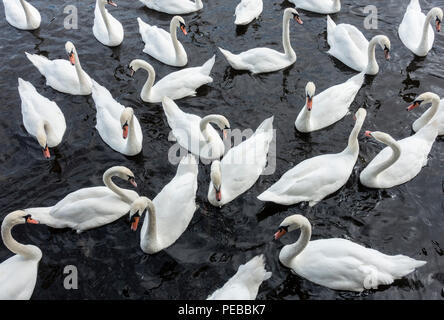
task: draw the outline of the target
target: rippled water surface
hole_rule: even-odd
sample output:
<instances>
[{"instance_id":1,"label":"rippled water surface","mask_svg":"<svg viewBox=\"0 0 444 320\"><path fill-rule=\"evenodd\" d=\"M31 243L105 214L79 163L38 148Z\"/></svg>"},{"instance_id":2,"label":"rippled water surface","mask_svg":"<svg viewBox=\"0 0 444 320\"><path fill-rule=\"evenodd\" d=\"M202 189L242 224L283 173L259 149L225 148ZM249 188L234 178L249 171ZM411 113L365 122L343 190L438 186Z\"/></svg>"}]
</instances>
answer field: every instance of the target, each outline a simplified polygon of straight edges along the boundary
<instances>
[{"instance_id":1,"label":"rippled water surface","mask_svg":"<svg viewBox=\"0 0 444 320\"><path fill-rule=\"evenodd\" d=\"M283 71L262 75L234 71L218 51L217 46L238 52L258 46L265 46L281 50L282 11L291 5L288 1L265 0L262 16L247 27L235 28L233 13L238 0L204 0L204 10L184 16L190 31L188 37L179 36L189 55L189 66L198 66L216 53L216 63L212 73L215 82L198 90L198 95L177 102L184 111L204 115L214 113L224 114L230 121L232 128L255 128L266 118L274 114L277 133L277 170L273 175L261 177L250 190L222 209L212 207L208 202L209 166L199 165L197 202L199 207L186 231L173 246L155 255L144 255L139 246L140 234L131 232L127 216L107 226L78 235L73 231L52 229L45 226L17 226L13 234L19 241L37 245L43 252L33 299L203 299L233 275L239 266L255 255L264 253L273 276L260 287L258 299L442 299L441 291L444 286L444 185L443 178L444 138L438 138L431 151L427 165L416 178L406 184L387 190L370 190L359 184L359 173L381 148L381 144L360 135L360 154L352 176L344 187L311 209L305 204L286 207L261 203L256 197L284 173L302 160L321 154L340 152L345 146L354 123L352 114L323 131L310 134L297 133L293 123L304 102L304 88L307 81L315 81L319 91L344 81L356 73L327 54L326 17L300 10L304 25L291 24L291 42L298 56L297 63ZM124 24L125 38L121 47L111 49L98 43L92 33L94 1L32 0L32 4L41 11L43 22L39 30L31 32L16 30L4 20L3 6L0 21L0 193L1 219L13 210L38 206L51 206L67 194L83 187L101 185L103 171L113 165L125 165L135 173L139 193L153 198L175 174L176 168L167 161L169 128L160 105L143 103L138 95L147 75L140 71L131 79L127 67L132 59L143 58L153 64L158 79L177 69L159 63L142 52L143 43L138 32L137 17L168 30L171 16L151 11L135 0L117 0L119 7L108 10ZM343 10L331 17L338 23L349 23L358 27L368 39L377 34L386 34L392 42L391 61L385 61L381 50L376 51L381 73L367 78L351 107L352 112L363 106L368 112L363 129L386 131L398 140L412 134L411 123L426 109L420 108L408 113L404 108L419 94L428 90L444 96L444 37L437 33L434 47L426 58L417 58L401 44L396 31L409 1L372 1L379 10L379 30L365 30L363 7L371 1L342 0ZM389 254L401 253L428 262L425 266L392 285L359 294L331 290L294 275L277 261L281 246L297 239L297 231L281 241L271 241L278 225L287 216L296 213L307 215L313 226L313 239L336 237L345 238ZM95 110L92 98L62 94L45 85L45 80L26 58L24 52L43 54L51 59L66 58L64 43L68 40L74 41L84 70L97 81L108 88L116 100L135 109L144 133L143 152L135 157L126 157L110 149L101 139L95 128ZM45 162L37 142L27 134L22 123L17 82L18 76L32 82L40 93L59 104L67 120L67 130L62 144L52 150L54 157ZM78 6L80 30L65 30L63 8L71 3ZM74 264L79 270L79 290L63 289L63 267ZM443 0L420 1L424 12L435 6L444 7ZM12 255L4 246L0 244L0 262Z\"/></svg>"}]
</instances>

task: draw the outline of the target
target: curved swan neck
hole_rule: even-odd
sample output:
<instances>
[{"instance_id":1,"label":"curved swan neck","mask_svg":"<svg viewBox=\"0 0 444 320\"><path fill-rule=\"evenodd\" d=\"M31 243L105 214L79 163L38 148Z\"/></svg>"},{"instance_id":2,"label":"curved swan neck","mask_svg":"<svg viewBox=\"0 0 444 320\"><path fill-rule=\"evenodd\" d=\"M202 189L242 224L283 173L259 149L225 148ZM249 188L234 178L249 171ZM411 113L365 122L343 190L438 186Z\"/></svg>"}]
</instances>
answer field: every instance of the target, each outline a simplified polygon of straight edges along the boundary
<instances>
[{"instance_id":1,"label":"curved swan neck","mask_svg":"<svg viewBox=\"0 0 444 320\"><path fill-rule=\"evenodd\" d=\"M156 74L154 69L151 65L146 62L141 60L142 61L138 61L137 65L148 72L148 77L142 89L141 95L146 97L150 97L150 92L154 84Z\"/></svg>"},{"instance_id":2,"label":"curved swan neck","mask_svg":"<svg viewBox=\"0 0 444 320\"><path fill-rule=\"evenodd\" d=\"M28 259L38 258L38 256L34 246L25 245L21 244L15 240L12 236L11 230L15 226L8 223L3 223L1 227L1 233L2 239L5 245L10 251L14 253L22 256Z\"/></svg>"},{"instance_id":3,"label":"curved swan neck","mask_svg":"<svg viewBox=\"0 0 444 320\"><path fill-rule=\"evenodd\" d=\"M206 141L210 141L211 139L207 131L207 126L210 122L215 123L217 124L218 118L218 116L216 115L209 115L200 120L200 129Z\"/></svg>"},{"instance_id":4,"label":"curved swan neck","mask_svg":"<svg viewBox=\"0 0 444 320\"><path fill-rule=\"evenodd\" d=\"M368 61L367 66L366 73L372 74L376 74L379 70L379 66L376 59L375 52L376 46L378 42L378 36L374 36L369 43L368 48Z\"/></svg>"},{"instance_id":5,"label":"curved swan neck","mask_svg":"<svg viewBox=\"0 0 444 320\"><path fill-rule=\"evenodd\" d=\"M385 138L379 139L382 142L391 148L393 152L391 156L385 161L374 167L372 171L371 175L375 180L379 174L394 164L399 158L401 154L401 149L399 143L390 136L388 134Z\"/></svg>"},{"instance_id":6,"label":"curved swan neck","mask_svg":"<svg viewBox=\"0 0 444 320\"><path fill-rule=\"evenodd\" d=\"M285 55L286 55L293 58L297 56L291 45L290 38L290 24L291 14L289 15L284 14L283 21L283 40L282 38L284 49Z\"/></svg>"},{"instance_id":7,"label":"curved swan neck","mask_svg":"<svg viewBox=\"0 0 444 320\"><path fill-rule=\"evenodd\" d=\"M297 241L293 244L285 246L285 252L280 258L283 264L288 266L290 265L290 261L296 257L298 255L305 249L309 242L311 238L311 235L312 231L310 223L306 223L304 222L301 226L301 233Z\"/></svg>"},{"instance_id":8,"label":"curved swan neck","mask_svg":"<svg viewBox=\"0 0 444 320\"><path fill-rule=\"evenodd\" d=\"M134 115L132 115L130 119L129 126L129 132L128 137L127 146L132 146L136 144L137 143L136 139L135 128L134 123L135 123L134 119Z\"/></svg>"},{"instance_id":9,"label":"curved swan neck","mask_svg":"<svg viewBox=\"0 0 444 320\"><path fill-rule=\"evenodd\" d=\"M361 130L364 120L362 119L357 119L355 125L350 134L348 141L348 145L346 149L346 151L347 151L357 156L359 152L359 146L358 137L359 133Z\"/></svg>"},{"instance_id":10,"label":"curved swan neck","mask_svg":"<svg viewBox=\"0 0 444 320\"><path fill-rule=\"evenodd\" d=\"M433 94L431 98L431 102L432 104L430 110L430 112L424 118L425 123L427 123L432 120L439 110L440 104L440 99L438 95Z\"/></svg>"},{"instance_id":11,"label":"curved swan neck","mask_svg":"<svg viewBox=\"0 0 444 320\"><path fill-rule=\"evenodd\" d=\"M147 200L147 207L149 218L149 224L147 230L146 228L145 234L141 238L147 240L150 247L156 247L158 243L157 225L156 216L156 212L154 204L151 200Z\"/></svg>"},{"instance_id":12,"label":"curved swan neck","mask_svg":"<svg viewBox=\"0 0 444 320\"><path fill-rule=\"evenodd\" d=\"M73 51L74 52L75 58L75 64L74 66L79 80L80 88L85 89L87 88L87 85L86 78L83 71L76 49L75 47Z\"/></svg>"},{"instance_id":13,"label":"curved swan neck","mask_svg":"<svg viewBox=\"0 0 444 320\"><path fill-rule=\"evenodd\" d=\"M421 40L419 45L418 48L423 51L427 52L428 48L428 38L430 23L433 17L434 11L432 8L428 13L425 20L423 27Z\"/></svg>"},{"instance_id":14,"label":"curved swan neck","mask_svg":"<svg viewBox=\"0 0 444 320\"><path fill-rule=\"evenodd\" d=\"M171 21L170 26L170 33L174 48L176 54L176 58L180 53L180 51L179 42L177 38L177 27L178 29L177 21L179 21L175 18L174 17Z\"/></svg>"},{"instance_id":15,"label":"curved swan neck","mask_svg":"<svg viewBox=\"0 0 444 320\"><path fill-rule=\"evenodd\" d=\"M104 173L103 177L103 181L106 186L120 197L126 202L130 204L132 203L131 199L126 195L122 188L118 187L112 180L112 177L116 176L118 169L114 170L108 170Z\"/></svg>"},{"instance_id":16,"label":"curved swan neck","mask_svg":"<svg viewBox=\"0 0 444 320\"><path fill-rule=\"evenodd\" d=\"M101 0L97 0L96 3L99 9L108 32L108 37L110 38L112 33L111 30L111 24L109 20L108 13L105 7L105 5Z\"/></svg>"}]
</instances>

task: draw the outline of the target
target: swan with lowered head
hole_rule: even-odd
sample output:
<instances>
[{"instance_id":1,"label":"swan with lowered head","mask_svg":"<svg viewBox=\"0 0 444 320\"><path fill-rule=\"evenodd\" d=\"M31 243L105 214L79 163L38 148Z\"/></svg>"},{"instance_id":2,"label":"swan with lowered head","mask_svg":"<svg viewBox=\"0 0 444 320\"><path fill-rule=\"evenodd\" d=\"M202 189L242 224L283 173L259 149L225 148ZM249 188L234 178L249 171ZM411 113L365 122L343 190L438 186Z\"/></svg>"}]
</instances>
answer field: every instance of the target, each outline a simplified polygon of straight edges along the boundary
<instances>
[{"instance_id":1,"label":"swan with lowered head","mask_svg":"<svg viewBox=\"0 0 444 320\"><path fill-rule=\"evenodd\" d=\"M97 40L106 46L112 47L119 46L123 42L124 36L124 30L122 24L109 13L105 6L107 4L117 7L117 4L110 0L96 0L95 13L94 23L93 28L93 33Z\"/></svg>"},{"instance_id":2,"label":"swan with lowered head","mask_svg":"<svg viewBox=\"0 0 444 320\"><path fill-rule=\"evenodd\" d=\"M237 25L246 25L259 17L263 10L263 0L241 0L241 2L236 6L235 13L236 18L234 23Z\"/></svg>"},{"instance_id":3,"label":"swan with lowered head","mask_svg":"<svg viewBox=\"0 0 444 320\"><path fill-rule=\"evenodd\" d=\"M259 287L263 282L271 277L272 273L266 271L265 266L264 255L258 255L239 267L235 275L230 278L224 285L224 286L218 289L209 296L206 300L255 300L258 292Z\"/></svg>"},{"instance_id":4,"label":"swan with lowered head","mask_svg":"<svg viewBox=\"0 0 444 320\"><path fill-rule=\"evenodd\" d=\"M348 140L348 145L342 152L334 154L326 154L317 156L303 161L288 171L274 184L257 197L262 201L268 201L284 205L292 205L304 201L309 201L310 207L315 205L327 196L337 191L348 181L358 157L359 151L358 135L361 129L367 113L365 109L361 108L355 114L356 121Z\"/></svg>"},{"instance_id":5,"label":"swan with lowered head","mask_svg":"<svg viewBox=\"0 0 444 320\"><path fill-rule=\"evenodd\" d=\"M134 114L134 110L129 107L125 107L113 99L111 93L104 87L93 80L92 95L97 111L96 119L97 119L96 127L102 139L114 150L128 156L133 156L139 154L142 149L143 136L140 124L137 118Z\"/></svg>"},{"instance_id":6,"label":"swan with lowered head","mask_svg":"<svg viewBox=\"0 0 444 320\"><path fill-rule=\"evenodd\" d=\"M206 116L203 118L193 114L183 112L173 100L165 96L162 102L163 108L169 125L178 144L198 157L211 160L218 159L223 156L225 149L224 143L217 132L210 123L216 124L223 132L225 138L227 135L225 130L230 128L229 121L223 116L214 114Z\"/></svg>"},{"instance_id":7,"label":"swan with lowered head","mask_svg":"<svg viewBox=\"0 0 444 320\"><path fill-rule=\"evenodd\" d=\"M296 8L321 14L331 14L339 12L341 9L341 4L340 0L289 0L289 2L293 3Z\"/></svg>"},{"instance_id":8,"label":"swan with lowered head","mask_svg":"<svg viewBox=\"0 0 444 320\"><path fill-rule=\"evenodd\" d=\"M431 103L432 105L429 109L424 112L421 117L414 122L412 127L415 132L418 132L421 128L425 126L429 123L436 120L438 123L438 135L444 135L444 99L440 100L437 95L429 92L422 94L416 98L414 102L408 108L409 111L415 108L426 104Z\"/></svg>"},{"instance_id":9,"label":"swan with lowered head","mask_svg":"<svg viewBox=\"0 0 444 320\"><path fill-rule=\"evenodd\" d=\"M137 199L132 203L130 213L131 229L136 232L140 217L141 217L147 208L148 213L144 220L141 231L140 242L141 249L146 253L153 254L162 250L172 245L182 234L188 226L197 208L195 201L197 188L198 165L193 155L187 154L180 162L175 176L159 193L152 201L145 197L141 197Z\"/></svg>"},{"instance_id":10,"label":"swan with lowered head","mask_svg":"<svg viewBox=\"0 0 444 320\"><path fill-rule=\"evenodd\" d=\"M182 1L174 0L138 0L150 9L170 14L186 14L198 11L202 9L203 5L202 0L196 0L192 1L188 0L180 0Z\"/></svg>"},{"instance_id":11,"label":"swan with lowered head","mask_svg":"<svg viewBox=\"0 0 444 320\"><path fill-rule=\"evenodd\" d=\"M179 27L186 36L187 34L184 18L178 16L174 16L170 23L170 33L164 30L155 26L151 26L143 21L138 17L137 19L139 27L139 31L145 44L143 51L154 58L168 65L178 67L185 66L188 62L187 54L182 44L177 40L177 30Z\"/></svg>"},{"instance_id":12,"label":"swan with lowered head","mask_svg":"<svg viewBox=\"0 0 444 320\"><path fill-rule=\"evenodd\" d=\"M36 138L43 151L43 154L46 159L50 159L50 154L49 147L53 148L60 144L66 130L66 123L64 115L56 103L39 94L33 85L29 82L19 78L18 80L19 84L18 88L21 100L21 106L23 121L25 128L29 134Z\"/></svg>"},{"instance_id":13,"label":"swan with lowered head","mask_svg":"<svg viewBox=\"0 0 444 320\"><path fill-rule=\"evenodd\" d=\"M6 21L13 26L18 29L25 30L34 30L39 28L41 23L41 16L38 10L33 6L24 0L3 0L5 11Z\"/></svg>"},{"instance_id":14,"label":"swan with lowered head","mask_svg":"<svg viewBox=\"0 0 444 320\"><path fill-rule=\"evenodd\" d=\"M69 57L69 61L62 59L50 60L43 56L25 52L26 56L46 79L46 84L58 91L69 94L76 95L87 95L91 94L92 83L91 79L88 75L82 68L75 48L72 42L68 41L65 45L65 49Z\"/></svg>"},{"instance_id":15,"label":"swan with lowered head","mask_svg":"<svg viewBox=\"0 0 444 320\"><path fill-rule=\"evenodd\" d=\"M426 261L416 260L404 255L387 255L373 249L367 248L349 240L338 238L323 239L310 241L312 230L309 220L301 215L297 214L288 217L283 220L274 236L276 240L280 238L287 233L299 229L301 230L299 238L294 244L284 246L279 253L279 259L282 264L290 269L296 274L319 285L335 290L343 290L361 292L367 289L377 289L379 285L387 285L392 284L394 280L399 279L413 272L417 268L425 265Z\"/></svg>"},{"instance_id":16,"label":"swan with lowered head","mask_svg":"<svg viewBox=\"0 0 444 320\"><path fill-rule=\"evenodd\" d=\"M202 66L183 69L169 74L160 80L154 85L155 77L155 71L153 67L145 61L138 59L133 60L130 65L132 76L138 69L142 68L148 72L148 78L141 92L141 99L146 102L153 103L160 103L165 95L166 96L174 100L196 95L196 89L205 84L211 83L214 80L210 77L210 73L215 62L215 56L214 56L202 65Z\"/></svg>"},{"instance_id":17,"label":"swan with lowered head","mask_svg":"<svg viewBox=\"0 0 444 320\"><path fill-rule=\"evenodd\" d=\"M375 57L375 50L377 44L383 49L387 61L390 57L390 50L391 46L389 38L383 35L377 35L372 38L370 43L356 27L349 24L342 24L336 25L334 21L327 15L327 40L330 47L328 53L336 58L349 67L360 72L364 72L369 75L376 75L379 71L379 66Z\"/></svg>"},{"instance_id":18,"label":"swan with lowered head","mask_svg":"<svg viewBox=\"0 0 444 320\"><path fill-rule=\"evenodd\" d=\"M421 57L426 56L433 46L435 36L430 23L434 18L437 32L440 32L441 28L441 24L443 17L443 13L442 9L435 7L428 12L427 16L423 14L418 0L411 0L404 15L403 19L398 29L398 33L401 40L406 47L416 55Z\"/></svg>"},{"instance_id":19,"label":"swan with lowered head","mask_svg":"<svg viewBox=\"0 0 444 320\"><path fill-rule=\"evenodd\" d=\"M126 181L130 182L133 186L137 187L133 173L128 168L120 166L108 168L103 175L103 181L106 186L83 188L71 193L66 196L55 205L51 207L30 208L23 210L37 219L41 224L45 224L53 228L70 228L75 230L79 233L90 229L99 227L113 222L126 214L130 211L130 204L140 196L134 191L120 188L114 184L111 177L118 177Z\"/></svg>"},{"instance_id":20,"label":"swan with lowered head","mask_svg":"<svg viewBox=\"0 0 444 320\"><path fill-rule=\"evenodd\" d=\"M273 124L274 117L270 117L262 122L251 137L232 148L225 154L221 161L217 160L213 161L211 166L210 183L208 193L208 200L214 206L220 207L230 202L251 188L256 182L266 167L269 148L274 135Z\"/></svg>"},{"instance_id":21,"label":"swan with lowered head","mask_svg":"<svg viewBox=\"0 0 444 320\"><path fill-rule=\"evenodd\" d=\"M234 54L224 49L220 48L219 49L225 57L231 66L233 68L237 70L248 70L254 74L272 72L285 68L295 63L297 58L296 54L291 46L290 39L290 19L294 18L299 24L303 23L299 16L298 12L292 8L288 8L284 10L283 21L283 39L284 53L268 48L263 47L251 49L247 51L238 54Z\"/></svg>"},{"instance_id":22,"label":"swan with lowered head","mask_svg":"<svg viewBox=\"0 0 444 320\"><path fill-rule=\"evenodd\" d=\"M305 91L306 91L306 103L300 112L294 124L299 132L310 132L322 129L331 125L343 118L348 112L350 106L363 83L365 74L362 72L349 79L345 82L331 87L314 96L316 87L313 82L307 83Z\"/></svg>"}]
</instances>

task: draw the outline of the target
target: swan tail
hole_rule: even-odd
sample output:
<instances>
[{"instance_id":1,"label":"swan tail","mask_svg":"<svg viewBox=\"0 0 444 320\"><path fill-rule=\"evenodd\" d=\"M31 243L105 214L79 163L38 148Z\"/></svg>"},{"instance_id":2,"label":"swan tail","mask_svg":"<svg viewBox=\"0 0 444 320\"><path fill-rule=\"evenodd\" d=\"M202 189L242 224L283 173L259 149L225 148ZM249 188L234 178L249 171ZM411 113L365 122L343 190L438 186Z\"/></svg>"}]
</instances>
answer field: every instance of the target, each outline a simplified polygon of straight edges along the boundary
<instances>
[{"instance_id":1,"label":"swan tail","mask_svg":"<svg viewBox=\"0 0 444 320\"><path fill-rule=\"evenodd\" d=\"M201 73L205 75L209 76L213 67L215 63L215 55L213 55L209 60L202 65L201 69Z\"/></svg>"},{"instance_id":2,"label":"swan tail","mask_svg":"<svg viewBox=\"0 0 444 320\"><path fill-rule=\"evenodd\" d=\"M167 116L167 119L172 119L178 117L183 116L183 112L182 112L174 101L170 98L166 96L164 96L162 100L162 106L166 116Z\"/></svg>"},{"instance_id":3,"label":"swan tail","mask_svg":"<svg viewBox=\"0 0 444 320\"><path fill-rule=\"evenodd\" d=\"M392 276L396 279L401 278L413 272L415 269L425 265L428 262L421 260L416 260L407 256L403 255L396 255L390 257L391 266L389 271Z\"/></svg>"},{"instance_id":4,"label":"swan tail","mask_svg":"<svg viewBox=\"0 0 444 320\"><path fill-rule=\"evenodd\" d=\"M256 256L246 263L240 266L239 267L237 273L233 276L231 280L244 283L249 288L257 290L260 284L264 281L270 278L272 274L271 272L267 272L265 268L265 259L263 255Z\"/></svg>"},{"instance_id":5,"label":"swan tail","mask_svg":"<svg viewBox=\"0 0 444 320\"><path fill-rule=\"evenodd\" d=\"M236 69L237 68L241 68L237 66L238 57L229 51L221 48L219 46L219 49L231 66Z\"/></svg>"},{"instance_id":6,"label":"swan tail","mask_svg":"<svg viewBox=\"0 0 444 320\"><path fill-rule=\"evenodd\" d=\"M266 119L260 124L256 130L256 132L264 131L264 132L268 131L273 130L273 124L274 116L271 117Z\"/></svg>"},{"instance_id":7,"label":"swan tail","mask_svg":"<svg viewBox=\"0 0 444 320\"><path fill-rule=\"evenodd\" d=\"M330 39L330 35L333 33L336 26L335 22L331 19L330 15L327 15L327 41L331 48L332 44Z\"/></svg>"},{"instance_id":8,"label":"swan tail","mask_svg":"<svg viewBox=\"0 0 444 320\"><path fill-rule=\"evenodd\" d=\"M105 98L112 99L112 97L109 91L98 83L95 80L91 79L92 83L92 97L94 101L96 109L101 109L104 104L99 102L101 101Z\"/></svg>"},{"instance_id":9,"label":"swan tail","mask_svg":"<svg viewBox=\"0 0 444 320\"><path fill-rule=\"evenodd\" d=\"M176 175L182 175L188 173L193 173L196 177L197 179L198 171L198 164L196 159L195 156L190 153L188 154L182 158L179 164Z\"/></svg>"},{"instance_id":10,"label":"swan tail","mask_svg":"<svg viewBox=\"0 0 444 320\"><path fill-rule=\"evenodd\" d=\"M27 52L25 52L25 53L27 57L36 68L38 69L41 74L44 74L45 72L44 67L49 61L46 57L39 55L34 54L30 54Z\"/></svg>"},{"instance_id":11,"label":"swan tail","mask_svg":"<svg viewBox=\"0 0 444 320\"><path fill-rule=\"evenodd\" d=\"M57 220L53 218L50 214L52 207L40 207L36 208L29 208L24 210L26 213L31 215L32 219L36 220L41 224L47 225L51 227L55 227L57 224Z\"/></svg>"},{"instance_id":12,"label":"swan tail","mask_svg":"<svg viewBox=\"0 0 444 320\"><path fill-rule=\"evenodd\" d=\"M411 0L407 8L407 10L410 10L421 11L421 9L420 5L419 0Z\"/></svg>"},{"instance_id":13,"label":"swan tail","mask_svg":"<svg viewBox=\"0 0 444 320\"><path fill-rule=\"evenodd\" d=\"M347 82L355 82L357 85L362 86L363 83L365 78L365 71L362 72L350 78Z\"/></svg>"},{"instance_id":14,"label":"swan tail","mask_svg":"<svg viewBox=\"0 0 444 320\"><path fill-rule=\"evenodd\" d=\"M30 82L26 81L19 77L18 80L19 86L18 84L18 89L21 96L27 91L35 91L35 89L33 85Z\"/></svg>"}]
</instances>

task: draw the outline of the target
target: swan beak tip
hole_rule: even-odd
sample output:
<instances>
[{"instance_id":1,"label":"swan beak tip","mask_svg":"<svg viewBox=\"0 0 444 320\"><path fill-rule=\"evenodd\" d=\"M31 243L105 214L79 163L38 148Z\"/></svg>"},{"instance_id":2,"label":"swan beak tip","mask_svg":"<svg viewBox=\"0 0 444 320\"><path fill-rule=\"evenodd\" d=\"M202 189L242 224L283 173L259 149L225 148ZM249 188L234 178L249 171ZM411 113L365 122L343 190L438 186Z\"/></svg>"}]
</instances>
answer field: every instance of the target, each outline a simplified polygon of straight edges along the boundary
<instances>
[{"instance_id":1,"label":"swan beak tip","mask_svg":"<svg viewBox=\"0 0 444 320\"><path fill-rule=\"evenodd\" d=\"M39 224L39 222L38 221L33 219L30 217L28 217L26 221L27 223L34 224Z\"/></svg>"},{"instance_id":2,"label":"swan beak tip","mask_svg":"<svg viewBox=\"0 0 444 320\"><path fill-rule=\"evenodd\" d=\"M131 229L132 231L136 231L138 226L139 220L141 218L137 217L134 217L134 221L131 224Z\"/></svg>"},{"instance_id":3,"label":"swan beak tip","mask_svg":"<svg viewBox=\"0 0 444 320\"><path fill-rule=\"evenodd\" d=\"M116 7L119 6L117 4L110 0L108 2L109 5Z\"/></svg>"},{"instance_id":4,"label":"swan beak tip","mask_svg":"<svg viewBox=\"0 0 444 320\"><path fill-rule=\"evenodd\" d=\"M50 159L50 154L48 146L47 145L45 149L43 149L43 154L45 158L46 159Z\"/></svg>"},{"instance_id":5,"label":"swan beak tip","mask_svg":"<svg viewBox=\"0 0 444 320\"><path fill-rule=\"evenodd\" d=\"M137 188L137 183L132 179L131 178L130 182L133 186Z\"/></svg>"},{"instance_id":6,"label":"swan beak tip","mask_svg":"<svg viewBox=\"0 0 444 320\"><path fill-rule=\"evenodd\" d=\"M128 135L128 125L124 125L126 126L123 126L123 139L127 139Z\"/></svg>"},{"instance_id":7,"label":"swan beak tip","mask_svg":"<svg viewBox=\"0 0 444 320\"><path fill-rule=\"evenodd\" d=\"M216 197L217 201L221 201L222 197L220 189L219 191L216 191Z\"/></svg>"},{"instance_id":8,"label":"swan beak tip","mask_svg":"<svg viewBox=\"0 0 444 320\"><path fill-rule=\"evenodd\" d=\"M186 28L183 26L180 27L182 31L184 34L185 35L187 35L188 34Z\"/></svg>"},{"instance_id":9,"label":"swan beak tip","mask_svg":"<svg viewBox=\"0 0 444 320\"><path fill-rule=\"evenodd\" d=\"M281 229L277 231L274 235L274 240L278 240L280 238L287 233L286 232L284 229Z\"/></svg>"},{"instance_id":10,"label":"swan beak tip","mask_svg":"<svg viewBox=\"0 0 444 320\"><path fill-rule=\"evenodd\" d=\"M372 132L368 130L366 131L365 132L365 136L370 137L371 137L371 134Z\"/></svg>"}]
</instances>

